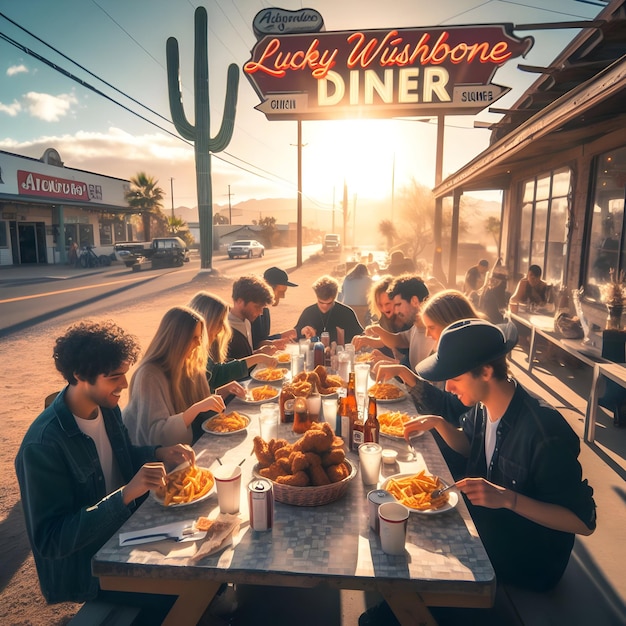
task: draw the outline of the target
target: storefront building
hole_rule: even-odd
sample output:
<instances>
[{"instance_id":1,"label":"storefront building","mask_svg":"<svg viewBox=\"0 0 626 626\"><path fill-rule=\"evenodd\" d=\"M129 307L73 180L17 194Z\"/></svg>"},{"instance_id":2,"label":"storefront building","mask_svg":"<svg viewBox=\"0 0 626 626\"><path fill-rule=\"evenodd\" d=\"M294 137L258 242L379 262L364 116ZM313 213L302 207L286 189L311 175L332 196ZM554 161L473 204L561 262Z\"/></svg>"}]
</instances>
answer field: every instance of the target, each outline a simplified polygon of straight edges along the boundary
<instances>
[{"instance_id":1,"label":"storefront building","mask_svg":"<svg viewBox=\"0 0 626 626\"><path fill-rule=\"evenodd\" d=\"M40 160L0 151L0 265L45 264L66 263L69 246L76 242L80 248L91 244L100 255L113 252L113 243L132 239L131 227L128 218L135 210L130 209L124 197L130 186L129 181L65 167L57 151L51 148L46 150Z\"/></svg>"},{"instance_id":2,"label":"storefront building","mask_svg":"<svg viewBox=\"0 0 626 626\"><path fill-rule=\"evenodd\" d=\"M588 28L583 29L553 62L546 68L519 65L520 70L538 73L539 77L509 110L491 109L504 115L492 128L490 147L436 187L434 191L437 198L453 197L453 222L458 223L461 195L466 192L491 189L503 191L501 256L508 269L512 289L531 263L541 265L547 283L569 291L582 288L584 309L590 321L602 327L607 313L601 299L602 287L610 281L609 269L626 270L626 225L624 218L626 186L626 0L614 0ZM457 269L450 264L449 275L454 276Z\"/></svg>"}]
</instances>

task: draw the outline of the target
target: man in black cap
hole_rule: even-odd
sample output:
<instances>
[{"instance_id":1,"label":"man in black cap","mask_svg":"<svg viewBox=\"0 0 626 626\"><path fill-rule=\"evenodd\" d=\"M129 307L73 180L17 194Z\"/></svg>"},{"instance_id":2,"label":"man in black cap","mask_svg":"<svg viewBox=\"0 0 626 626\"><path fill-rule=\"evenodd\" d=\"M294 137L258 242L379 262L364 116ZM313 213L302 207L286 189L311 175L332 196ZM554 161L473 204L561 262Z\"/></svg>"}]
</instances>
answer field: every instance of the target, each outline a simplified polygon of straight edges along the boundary
<instances>
[{"instance_id":1,"label":"man in black cap","mask_svg":"<svg viewBox=\"0 0 626 626\"><path fill-rule=\"evenodd\" d=\"M451 447L468 457L466 477L455 483L465 496L471 513L499 580L535 590L549 590L559 581L567 565L576 534L589 535L595 530L595 506L592 489L582 477L582 469L578 460L580 449L579 438L559 412L531 394L509 376L506 356L518 341L514 324L496 326L486 321L474 319L457 322L446 328L440 337L437 352L420 362L416 368L417 375L428 381L446 381L446 390L455 394L464 405L473 407L462 416L462 428L458 429L438 415L423 416L409 422L405 428L405 437L412 431L435 428Z\"/></svg>"},{"instance_id":2,"label":"man in black cap","mask_svg":"<svg viewBox=\"0 0 626 626\"><path fill-rule=\"evenodd\" d=\"M270 334L271 325L270 308L265 306L262 313L252 322L252 334L253 346L255 350L264 345L270 344L279 349L284 349L286 343L296 340L296 333L295 329L290 329L281 333L274 334ZM288 287L297 287L298 285L289 281L287 272L277 267L270 267L264 273L264 278L273 290L274 296L273 306L277 306L280 300L284 298Z\"/></svg>"}]
</instances>

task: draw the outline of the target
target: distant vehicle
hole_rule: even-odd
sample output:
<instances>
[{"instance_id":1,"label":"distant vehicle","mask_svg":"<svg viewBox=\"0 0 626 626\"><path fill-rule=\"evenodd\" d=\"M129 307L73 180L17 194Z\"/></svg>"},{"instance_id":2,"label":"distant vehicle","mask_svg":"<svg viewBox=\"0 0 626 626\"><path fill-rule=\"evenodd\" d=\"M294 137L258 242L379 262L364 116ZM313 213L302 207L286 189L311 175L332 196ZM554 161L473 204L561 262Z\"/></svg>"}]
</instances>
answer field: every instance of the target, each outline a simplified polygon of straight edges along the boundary
<instances>
[{"instance_id":1,"label":"distant vehicle","mask_svg":"<svg viewBox=\"0 0 626 626\"><path fill-rule=\"evenodd\" d=\"M125 263L127 267L139 268L140 264L145 269L155 266L180 266L189 261L189 251L185 242L180 237L161 237L154 239L150 242L124 242L114 244L114 250L117 258Z\"/></svg>"},{"instance_id":2,"label":"distant vehicle","mask_svg":"<svg viewBox=\"0 0 626 626\"><path fill-rule=\"evenodd\" d=\"M326 234L324 237L322 250L324 253L333 252L341 252L341 240L340 235L336 234Z\"/></svg>"},{"instance_id":3,"label":"distant vehicle","mask_svg":"<svg viewBox=\"0 0 626 626\"><path fill-rule=\"evenodd\" d=\"M229 258L232 259L236 257L244 257L251 258L254 256L263 257L265 250L264 246L255 240L238 240L228 245L227 250Z\"/></svg>"}]
</instances>

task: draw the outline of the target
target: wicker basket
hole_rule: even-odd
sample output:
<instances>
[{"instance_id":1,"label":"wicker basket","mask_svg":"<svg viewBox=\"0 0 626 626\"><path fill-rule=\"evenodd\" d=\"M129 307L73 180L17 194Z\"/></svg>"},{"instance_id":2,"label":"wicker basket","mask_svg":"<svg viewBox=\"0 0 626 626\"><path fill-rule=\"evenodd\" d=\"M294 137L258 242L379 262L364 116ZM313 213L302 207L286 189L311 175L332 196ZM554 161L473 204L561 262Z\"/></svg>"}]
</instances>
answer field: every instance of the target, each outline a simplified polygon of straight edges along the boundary
<instances>
[{"instance_id":1,"label":"wicker basket","mask_svg":"<svg viewBox=\"0 0 626 626\"><path fill-rule=\"evenodd\" d=\"M298 506L318 506L327 504L336 501L345 495L351 481L353 480L357 472L356 467L347 458L344 462L350 469L350 475L338 482L327 485L319 486L298 487L282 484L272 481L274 497L275 500L282 503ZM258 471L258 464L253 469L255 476L262 478Z\"/></svg>"}]
</instances>

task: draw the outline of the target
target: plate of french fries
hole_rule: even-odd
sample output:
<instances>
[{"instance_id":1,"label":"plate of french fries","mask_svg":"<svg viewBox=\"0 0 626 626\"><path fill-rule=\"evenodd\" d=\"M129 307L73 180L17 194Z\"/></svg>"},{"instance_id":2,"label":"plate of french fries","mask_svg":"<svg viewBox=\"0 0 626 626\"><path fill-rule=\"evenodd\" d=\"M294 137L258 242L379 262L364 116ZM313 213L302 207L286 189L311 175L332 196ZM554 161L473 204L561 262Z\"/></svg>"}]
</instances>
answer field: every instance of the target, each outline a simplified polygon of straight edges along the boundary
<instances>
[{"instance_id":1,"label":"plate of french fries","mask_svg":"<svg viewBox=\"0 0 626 626\"><path fill-rule=\"evenodd\" d=\"M415 417L401 411L387 411L376 415L380 426L380 434L395 439L405 440L404 433L404 424ZM423 435L425 431L411 433L411 438L416 438Z\"/></svg>"},{"instance_id":2,"label":"plate of french fries","mask_svg":"<svg viewBox=\"0 0 626 626\"><path fill-rule=\"evenodd\" d=\"M290 364L291 362L291 355L289 352L279 351L281 352L277 352L273 355L279 363L284 364Z\"/></svg>"},{"instance_id":3,"label":"plate of french fries","mask_svg":"<svg viewBox=\"0 0 626 626\"><path fill-rule=\"evenodd\" d=\"M390 402L396 402L404 399L407 395L405 391L397 385L392 383L376 383L368 389L368 395L375 397L377 401L381 403Z\"/></svg>"},{"instance_id":4,"label":"plate of french fries","mask_svg":"<svg viewBox=\"0 0 626 626\"><path fill-rule=\"evenodd\" d=\"M384 481L380 488L391 493L397 501L413 512L428 515L443 513L452 509L458 504L458 493L454 491L445 492L438 500L432 501L430 495L435 490L449 485L439 477L428 474L424 469L417 473L404 473L391 476Z\"/></svg>"},{"instance_id":5,"label":"plate of french fries","mask_svg":"<svg viewBox=\"0 0 626 626\"><path fill-rule=\"evenodd\" d=\"M286 368L266 368L258 370L256 368L251 374L251 378L257 381L264 382L281 382L284 378L288 371Z\"/></svg>"},{"instance_id":6,"label":"plate of french fries","mask_svg":"<svg viewBox=\"0 0 626 626\"><path fill-rule=\"evenodd\" d=\"M267 385L260 386L248 387L247 393L244 398L240 398L238 399L245 403L254 405L272 401L278 398L279 390L272 385L266 384Z\"/></svg>"},{"instance_id":7,"label":"plate of french fries","mask_svg":"<svg viewBox=\"0 0 626 626\"><path fill-rule=\"evenodd\" d=\"M215 491L215 483L213 475L209 469L193 465L189 465L180 469L175 470L167 474L165 487L151 493L154 499L161 505L172 508L186 506L205 500Z\"/></svg>"},{"instance_id":8,"label":"plate of french fries","mask_svg":"<svg viewBox=\"0 0 626 626\"><path fill-rule=\"evenodd\" d=\"M227 413L220 413L208 419L202 423L202 428L204 432L214 435L229 435L245 431L251 420L248 415L235 411L231 411Z\"/></svg>"}]
</instances>

